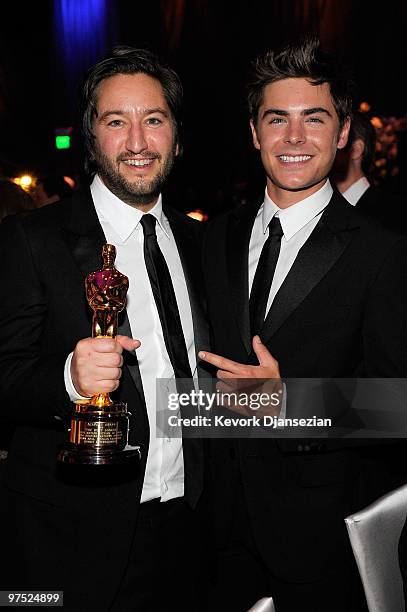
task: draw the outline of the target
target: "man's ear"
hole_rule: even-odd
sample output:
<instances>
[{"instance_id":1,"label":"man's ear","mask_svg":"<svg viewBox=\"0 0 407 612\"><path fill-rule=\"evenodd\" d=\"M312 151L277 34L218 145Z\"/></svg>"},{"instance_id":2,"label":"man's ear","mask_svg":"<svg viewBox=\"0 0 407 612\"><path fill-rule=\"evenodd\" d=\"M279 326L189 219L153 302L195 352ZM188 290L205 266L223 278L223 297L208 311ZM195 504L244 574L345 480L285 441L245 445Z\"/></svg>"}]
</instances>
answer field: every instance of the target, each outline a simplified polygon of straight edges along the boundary
<instances>
[{"instance_id":1,"label":"man's ear","mask_svg":"<svg viewBox=\"0 0 407 612\"><path fill-rule=\"evenodd\" d=\"M253 120L251 118L250 122L250 126L252 134L253 142L255 148L259 150L260 148L260 144L258 140L257 133Z\"/></svg>"},{"instance_id":2,"label":"man's ear","mask_svg":"<svg viewBox=\"0 0 407 612\"><path fill-rule=\"evenodd\" d=\"M337 149L343 149L346 145L348 141L349 133L351 122L350 118L348 117L345 121L340 131L337 145Z\"/></svg>"},{"instance_id":3,"label":"man's ear","mask_svg":"<svg viewBox=\"0 0 407 612\"><path fill-rule=\"evenodd\" d=\"M358 138L352 143L351 152L350 156L352 160L360 160L363 156L363 155L365 148L365 144L362 139Z\"/></svg>"}]
</instances>

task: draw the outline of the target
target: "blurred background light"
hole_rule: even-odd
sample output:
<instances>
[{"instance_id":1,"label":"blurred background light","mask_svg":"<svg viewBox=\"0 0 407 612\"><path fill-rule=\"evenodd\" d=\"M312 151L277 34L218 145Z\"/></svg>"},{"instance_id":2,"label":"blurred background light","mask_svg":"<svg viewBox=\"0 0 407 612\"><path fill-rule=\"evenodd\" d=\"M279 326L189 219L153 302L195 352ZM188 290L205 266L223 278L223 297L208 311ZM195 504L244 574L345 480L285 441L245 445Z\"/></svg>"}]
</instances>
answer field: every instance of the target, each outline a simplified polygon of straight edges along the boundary
<instances>
[{"instance_id":1,"label":"blurred background light","mask_svg":"<svg viewBox=\"0 0 407 612\"><path fill-rule=\"evenodd\" d=\"M18 185L27 192L30 193L35 186L36 182L36 178L34 176L27 174L23 174L23 175L16 177L12 179L14 183Z\"/></svg>"},{"instance_id":2,"label":"blurred background light","mask_svg":"<svg viewBox=\"0 0 407 612\"><path fill-rule=\"evenodd\" d=\"M54 0L54 31L55 43L61 63L62 75L67 81L67 91L69 96L76 91L78 83L84 71L91 65L100 59L114 42L112 9L110 0Z\"/></svg>"},{"instance_id":3,"label":"blurred background light","mask_svg":"<svg viewBox=\"0 0 407 612\"><path fill-rule=\"evenodd\" d=\"M207 221L208 217L208 215L201 210L199 209L187 213L187 216L196 220L201 221Z\"/></svg>"},{"instance_id":4,"label":"blurred background light","mask_svg":"<svg viewBox=\"0 0 407 612\"><path fill-rule=\"evenodd\" d=\"M55 138L55 144L57 149L69 149L71 145L71 140L69 135L57 135Z\"/></svg>"}]
</instances>

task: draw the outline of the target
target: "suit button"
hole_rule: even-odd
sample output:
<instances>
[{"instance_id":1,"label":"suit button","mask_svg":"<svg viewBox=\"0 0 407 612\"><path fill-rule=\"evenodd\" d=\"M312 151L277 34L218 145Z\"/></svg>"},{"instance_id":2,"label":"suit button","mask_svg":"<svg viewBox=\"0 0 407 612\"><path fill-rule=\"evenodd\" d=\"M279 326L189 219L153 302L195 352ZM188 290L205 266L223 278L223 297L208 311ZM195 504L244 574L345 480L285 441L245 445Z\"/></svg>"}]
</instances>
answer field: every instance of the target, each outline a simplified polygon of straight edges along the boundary
<instances>
[{"instance_id":1,"label":"suit button","mask_svg":"<svg viewBox=\"0 0 407 612\"><path fill-rule=\"evenodd\" d=\"M311 450L312 448L313 452L322 452L327 449L325 443L316 443L311 445Z\"/></svg>"},{"instance_id":2,"label":"suit button","mask_svg":"<svg viewBox=\"0 0 407 612\"><path fill-rule=\"evenodd\" d=\"M234 448L230 448L229 451L229 455L230 459L234 461L236 458L236 450Z\"/></svg>"},{"instance_id":3,"label":"suit button","mask_svg":"<svg viewBox=\"0 0 407 612\"><path fill-rule=\"evenodd\" d=\"M297 451L300 452L304 451L303 450L303 445L301 444L300 443L297 447Z\"/></svg>"}]
</instances>

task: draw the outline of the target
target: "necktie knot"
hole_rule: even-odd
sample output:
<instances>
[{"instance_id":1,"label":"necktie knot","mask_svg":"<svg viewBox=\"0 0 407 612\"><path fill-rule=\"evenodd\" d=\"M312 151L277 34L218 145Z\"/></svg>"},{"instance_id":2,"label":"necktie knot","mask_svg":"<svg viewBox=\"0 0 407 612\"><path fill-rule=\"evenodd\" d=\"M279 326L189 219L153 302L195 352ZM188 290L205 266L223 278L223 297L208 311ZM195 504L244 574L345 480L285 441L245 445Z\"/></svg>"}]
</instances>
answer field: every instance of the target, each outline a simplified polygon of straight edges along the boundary
<instances>
[{"instance_id":1,"label":"necktie knot","mask_svg":"<svg viewBox=\"0 0 407 612\"><path fill-rule=\"evenodd\" d=\"M156 235L156 219L153 215L149 214L144 214L141 219L140 222L143 228L144 235L145 237L154 236Z\"/></svg>"},{"instance_id":2,"label":"necktie knot","mask_svg":"<svg viewBox=\"0 0 407 612\"><path fill-rule=\"evenodd\" d=\"M283 232L281 224L279 217L275 216L274 216L269 224L269 235L271 236L275 236L280 238L283 236Z\"/></svg>"}]
</instances>

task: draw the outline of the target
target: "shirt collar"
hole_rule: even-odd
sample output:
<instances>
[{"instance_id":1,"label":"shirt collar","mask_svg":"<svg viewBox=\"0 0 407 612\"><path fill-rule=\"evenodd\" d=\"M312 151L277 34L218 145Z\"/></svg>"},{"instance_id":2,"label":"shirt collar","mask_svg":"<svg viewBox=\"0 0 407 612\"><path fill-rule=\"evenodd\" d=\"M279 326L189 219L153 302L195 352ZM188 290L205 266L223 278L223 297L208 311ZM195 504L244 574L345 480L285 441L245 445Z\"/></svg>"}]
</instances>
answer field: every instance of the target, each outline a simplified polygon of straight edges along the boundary
<instances>
[{"instance_id":1,"label":"shirt collar","mask_svg":"<svg viewBox=\"0 0 407 612\"><path fill-rule=\"evenodd\" d=\"M139 224L144 213L138 209L127 204L121 200L109 190L98 175L95 175L90 188L95 207L99 220L108 222L124 243ZM160 193L156 205L147 213L154 216L164 233L169 237L169 233L166 225L166 221L162 207L162 197Z\"/></svg>"},{"instance_id":2,"label":"shirt collar","mask_svg":"<svg viewBox=\"0 0 407 612\"><path fill-rule=\"evenodd\" d=\"M342 194L347 200L351 205L356 205L358 201L365 192L370 186L368 179L364 176L355 182L346 190Z\"/></svg>"},{"instance_id":3,"label":"shirt collar","mask_svg":"<svg viewBox=\"0 0 407 612\"><path fill-rule=\"evenodd\" d=\"M285 209L281 209L273 202L269 196L266 188L264 201L258 213L262 215L262 220L263 232L265 233L270 222L275 215L278 214L284 235L285 240L289 240L310 221L323 211L331 199L333 192L329 179L327 179L323 186L316 192L308 197Z\"/></svg>"}]
</instances>

